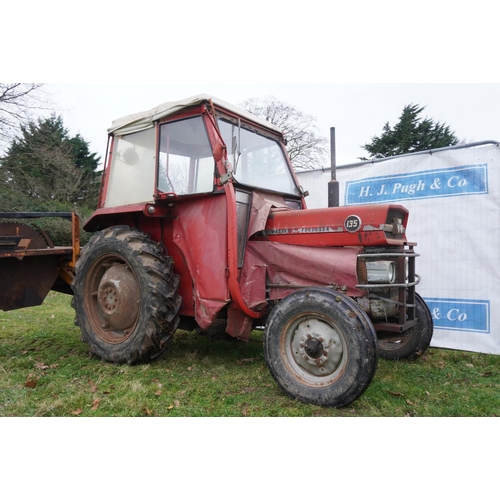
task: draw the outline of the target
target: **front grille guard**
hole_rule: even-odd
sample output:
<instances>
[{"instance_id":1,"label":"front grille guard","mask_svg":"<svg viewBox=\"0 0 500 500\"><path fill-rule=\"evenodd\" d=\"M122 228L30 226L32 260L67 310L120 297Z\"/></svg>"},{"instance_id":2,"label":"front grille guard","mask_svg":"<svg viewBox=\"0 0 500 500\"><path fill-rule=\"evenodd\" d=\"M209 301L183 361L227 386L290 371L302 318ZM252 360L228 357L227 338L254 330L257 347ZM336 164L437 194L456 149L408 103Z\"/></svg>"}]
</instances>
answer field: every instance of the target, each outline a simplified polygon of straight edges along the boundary
<instances>
[{"instance_id":1,"label":"front grille guard","mask_svg":"<svg viewBox=\"0 0 500 500\"><path fill-rule=\"evenodd\" d=\"M414 252L414 244L407 244L399 250L390 249L390 251L380 251L380 249L373 248L372 253L368 250L358 255L358 261L362 264L369 260L395 260L397 265L397 282L389 284L371 284L367 282L366 265L358 266L362 271L361 275L357 278L365 282L356 284L356 288L367 291L372 298L400 306L399 325L406 325L414 323L415 319L415 289L421 280L420 276L415 273L415 259L421 255ZM385 290L398 288L398 301L392 298L384 297L375 292Z\"/></svg>"}]
</instances>

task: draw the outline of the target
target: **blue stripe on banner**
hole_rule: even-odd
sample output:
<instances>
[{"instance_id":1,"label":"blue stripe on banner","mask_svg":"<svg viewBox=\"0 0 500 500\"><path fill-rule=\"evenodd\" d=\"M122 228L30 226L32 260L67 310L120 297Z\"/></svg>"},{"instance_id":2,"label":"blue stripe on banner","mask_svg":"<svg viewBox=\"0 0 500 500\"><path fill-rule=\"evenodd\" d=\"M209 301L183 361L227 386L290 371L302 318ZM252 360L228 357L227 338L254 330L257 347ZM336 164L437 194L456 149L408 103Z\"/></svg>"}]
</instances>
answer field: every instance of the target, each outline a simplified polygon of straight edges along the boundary
<instances>
[{"instance_id":1,"label":"blue stripe on banner","mask_svg":"<svg viewBox=\"0 0 500 500\"><path fill-rule=\"evenodd\" d=\"M485 334L490 334L490 301L486 300L445 299L432 298L424 298L432 314L435 329L456 330L473 332Z\"/></svg>"},{"instance_id":2,"label":"blue stripe on banner","mask_svg":"<svg viewBox=\"0 0 500 500\"><path fill-rule=\"evenodd\" d=\"M356 205L368 203L377 203L421 199L484 194L488 194L488 164L478 164L444 169L416 172L409 174L392 175L368 178L357 181L350 181L346 183L345 198L344 205Z\"/></svg>"}]
</instances>

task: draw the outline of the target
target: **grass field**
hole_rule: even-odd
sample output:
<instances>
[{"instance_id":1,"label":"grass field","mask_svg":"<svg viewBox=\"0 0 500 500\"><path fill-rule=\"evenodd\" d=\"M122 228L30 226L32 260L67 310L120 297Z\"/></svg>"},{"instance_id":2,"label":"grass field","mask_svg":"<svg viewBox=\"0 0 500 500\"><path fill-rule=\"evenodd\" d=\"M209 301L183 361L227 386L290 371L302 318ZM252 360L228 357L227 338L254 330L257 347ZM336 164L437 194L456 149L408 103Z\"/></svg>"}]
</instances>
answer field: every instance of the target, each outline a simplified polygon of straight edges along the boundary
<instances>
[{"instance_id":1,"label":"grass field","mask_svg":"<svg viewBox=\"0 0 500 500\"><path fill-rule=\"evenodd\" d=\"M238 341L216 340L190 332L178 331L168 351L153 363L139 366L115 366L90 357L87 346L81 342L79 330L73 325L74 313L68 296L51 293L41 307L0 313L0 415L12 417L47 416L70 417L151 416L168 417L309 417L313 416L334 417L487 417L500 415L500 356L436 349L430 349L418 360L409 364L381 361L373 382L363 396L348 407L340 409L323 408L304 404L291 399L282 392L269 374L263 357L262 332L254 332L248 344Z\"/></svg>"}]
</instances>

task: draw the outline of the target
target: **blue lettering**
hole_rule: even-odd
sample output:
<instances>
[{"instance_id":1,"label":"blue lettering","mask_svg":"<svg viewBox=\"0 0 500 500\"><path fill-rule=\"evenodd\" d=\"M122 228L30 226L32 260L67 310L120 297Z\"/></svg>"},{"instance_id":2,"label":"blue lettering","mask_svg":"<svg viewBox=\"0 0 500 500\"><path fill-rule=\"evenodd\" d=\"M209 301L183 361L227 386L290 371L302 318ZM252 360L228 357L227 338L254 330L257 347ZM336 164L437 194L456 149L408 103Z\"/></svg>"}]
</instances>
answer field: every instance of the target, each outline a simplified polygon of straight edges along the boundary
<instances>
[{"instance_id":1,"label":"blue lettering","mask_svg":"<svg viewBox=\"0 0 500 500\"><path fill-rule=\"evenodd\" d=\"M425 301L429 307L432 315L435 329L454 330L466 331L486 334L490 334L490 302L485 300L440 299L434 298L425 298Z\"/></svg>"},{"instance_id":2,"label":"blue lettering","mask_svg":"<svg viewBox=\"0 0 500 500\"><path fill-rule=\"evenodd\" d=\"M488 193L488 164L481 164L438 170L417 172L409 174L401 174L388 176L374 177L346 183L345 200L344 205L354 205L366 203L368 198L370 202L377 203L417 199L484 194Z\"/></svg>"}]
</instances>

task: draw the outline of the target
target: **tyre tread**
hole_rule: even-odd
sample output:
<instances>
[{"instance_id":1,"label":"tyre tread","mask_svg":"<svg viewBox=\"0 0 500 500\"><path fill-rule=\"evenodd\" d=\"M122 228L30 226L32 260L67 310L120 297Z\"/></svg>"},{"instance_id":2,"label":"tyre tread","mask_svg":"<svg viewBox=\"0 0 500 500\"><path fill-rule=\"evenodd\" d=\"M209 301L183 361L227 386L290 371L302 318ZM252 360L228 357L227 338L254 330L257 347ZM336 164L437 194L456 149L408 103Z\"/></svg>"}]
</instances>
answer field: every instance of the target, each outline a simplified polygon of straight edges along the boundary
<instances>
[{"instance_id":1,"label":"tyre tread","mask_svg":"<svg viewBox=\"0 0 500 500\"><path fill-rule=\"evenodd\" d=\"M76 312L75 323L82 330L82 341L89 344L91 353L110 362L132 364L151 361L163 353L172 338L179 323L178 313L183 299L178 295L179 277L173 273L173 259L167 255L163 245L152 240L146 233L128 226L113 226L94 235L82 250L81 256L75 267L75 278L72 286L74 293L72 305ZM135 259L135 266L147 282L148 293L146 299L147 303L141 311L146 310L144 322L141 326L141 331L133 335L140 340L136 342L127 342L125 346L120 345L107 347L96 340L96 336L85 317L82 294L86 277L85 269L102 248L127 248L130 255L126 257Z\"/></svg>"},{"instance_id":2,"label":"tyre tread","mask_svg":"<svg viewBox=\"0 0 500 500\"><path fill-rule=\"evenodd\" d=\"M264 337L264 353L267 364L273 378L288 395L306 403L339 408L350 404L365 392L374 377L378 362L377 338L372 323L364 311L351 299L340 293L329 289L313 288L292 293L275 306L269 316ZM338 379L328 386L320 387L310 386L298 380L288 369L280 354L280 338L289 319L298 313L303 313L305 317L312 313L329 314L331 318L335 318L335 323L344 327L342 333L350 348L348 364Z\"/></svg>"}]
</instances>

